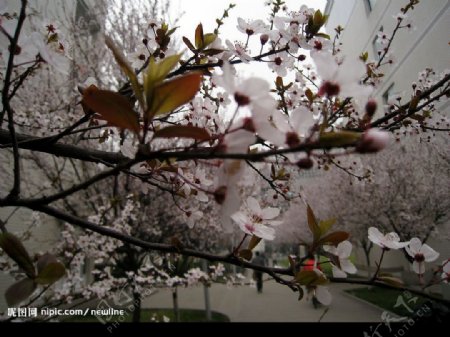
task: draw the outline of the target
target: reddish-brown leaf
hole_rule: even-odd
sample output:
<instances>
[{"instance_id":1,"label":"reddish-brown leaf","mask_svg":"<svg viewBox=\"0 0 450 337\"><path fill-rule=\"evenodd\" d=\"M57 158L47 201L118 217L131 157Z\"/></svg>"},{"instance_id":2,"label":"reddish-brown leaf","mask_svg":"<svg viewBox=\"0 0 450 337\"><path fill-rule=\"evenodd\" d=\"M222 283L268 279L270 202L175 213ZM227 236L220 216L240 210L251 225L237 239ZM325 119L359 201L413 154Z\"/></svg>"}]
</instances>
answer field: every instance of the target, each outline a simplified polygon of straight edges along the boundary
<instances>
[{"instance_id":1,"label":"reddish-brown leaf","mask_svg":"<svg viewBox=\"0 0 450 337\"><path fill-rule=\"evenodd\" d=\"M131 130L137 134L139 134L139 123L137 114L133 109L133 107L128 99L118 93L110 91L97 89L92 86L84 91L83 98L83 103L87 105L91 109L102 116L103 120L104 119L112 125L122 128Z\"/></svg>"},{"instance_id":2,"label":"reddish-brown leaf","mask_svg":"<svg viewBox=\"0 0 450 337\"><path fill-rule=\"evenodd\" d=\"M5 232L0 234L0 246L9 257L13 259L26 274L31 278L35 277L35 268L31 259L26 249L23 245L19 238L9 232Z\"/></svg>"},{"instance_id":3,"label":"reddish-brown leaf","mask_svg":"<svg viewBox=\"0 0 450 337\"><path fill-rule=\"evenodd\" d=\"M313 235L313 239L315 243L320 237L321 235L320 226L319 228L318 222L313 212L312 208L308 205L307 206L307 217L308 223L310 230Z\"/></svg>"},{"instance_id":4,"label":"reddish-brown leaf","mask_svg":"<svg viewBox=\"0 0 450 337\"><path fill-rule=\"evenodd\" d=\"M337 231L329 234L325 236L318 241L317 245L324 245L328 244L337 245L341 242L346 240L350 237L348 232L341 231Z\"/></svg>"},{"instance_id":5,"label":"reddish-brown leaf","mask_svg":"<svg viewBox=\"0 0 450 337\"><path fill-rule=\"evenodd\" d=\"M25 278L15 283L8 288L5 293L5 298L7 303L10 307L14 306L28 298L32 294L36 288L36 284L33 280L29 278Z\"/></svg>"}]
</instances>

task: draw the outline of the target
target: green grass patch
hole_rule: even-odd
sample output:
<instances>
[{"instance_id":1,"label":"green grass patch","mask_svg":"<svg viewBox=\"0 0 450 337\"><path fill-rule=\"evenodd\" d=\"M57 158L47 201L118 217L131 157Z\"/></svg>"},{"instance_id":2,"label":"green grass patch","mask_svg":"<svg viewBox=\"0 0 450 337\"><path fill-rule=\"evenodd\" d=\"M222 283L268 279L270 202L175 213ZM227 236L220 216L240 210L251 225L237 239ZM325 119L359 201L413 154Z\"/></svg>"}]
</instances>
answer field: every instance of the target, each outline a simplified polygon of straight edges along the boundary
<instances>
[{"instance_id":1,"label":"green grass patch","mask_svg":"<svg viewBox=\"0 0 450 337\"><path fill-rule=\"evenodd\" d=\"M141 309L141 322L150 322L154 321L163 322L163 317L165 316L169 318L171 322L175 322L174 310L169 308L167 309ZM180 322L207 322L205 310L193 309L180 309ZM81 316L75 316L63 320L66 322L100 322L97 318L93 316L79 317ZM212 322L230 322L229 317L221 313L212 310ZM112 317L107 320L104 318L106 322L113 322L117 321L122 322L132 322L132 312L127 312L124 318L117 316Z\"/></svg>"},{"instance_id":2,"label":"green grass patch","mask_svg":"<svg viewBox=\"0 0 450 337\"><path fill-rule=\"evenodd\" d=\"M346 292L357 297L373 304L385 310L387 310L400 316L411 316L414 311L419 309L424 303L428 301L426 298L410 293L406 291L376 287L366 287L360 288L346 290Z\"/></svg>"}]
</instances>

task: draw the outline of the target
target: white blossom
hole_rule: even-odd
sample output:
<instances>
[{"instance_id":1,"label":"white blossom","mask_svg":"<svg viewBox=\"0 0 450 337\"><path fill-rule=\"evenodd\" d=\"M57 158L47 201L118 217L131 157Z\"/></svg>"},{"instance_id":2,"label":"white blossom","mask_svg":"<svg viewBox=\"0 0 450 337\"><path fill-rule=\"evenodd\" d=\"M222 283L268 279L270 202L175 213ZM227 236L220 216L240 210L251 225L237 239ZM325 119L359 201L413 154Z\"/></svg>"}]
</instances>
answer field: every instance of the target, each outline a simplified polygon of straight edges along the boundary
<instances>
[{"instance_id":1,"label":"white blossom","mask_svg":"<svg viewBox=\"0 0 450 337\"><path fill-rule=\"evenodd\" d=\"M391 232L385 235L381 233L378 229L374 227L370 227L368 231L368 237L370 241L384 249L400 249L408 246L410 242L400 242L400 239L397 233Z\"/></svg>"},{"instance_id":2,"label":"white blossom","mask_svg":"<svg viewBox=\"0 0 450 337\"><path fill-rule=\"evenodd\" d=\"M356 274L357 270L353 263L350 260L350 256L352 248L352 244L348 241L344 241L339 243L337 247L331 246L324 246L323 249L328 252L338 257L340 266L338 267L332 264L332 272L334 277L339 278L343 278L347 277L347 273L352 274Z\"/></svg>"},{"instance_id":3,"label":"white blossom","mask_svg":"<svg viewBox=\"0 0 450 337\"><path fill-rule=\"evenodd\" d=\"M413 271L420 275L423 275L425 271L425 262L432 262L436 260L440 255L428 245L421 243L420 239L416 238L412 238L408 246L405 247L406 252L414 259L412 266Z\"/></svg>"}]
</instances>

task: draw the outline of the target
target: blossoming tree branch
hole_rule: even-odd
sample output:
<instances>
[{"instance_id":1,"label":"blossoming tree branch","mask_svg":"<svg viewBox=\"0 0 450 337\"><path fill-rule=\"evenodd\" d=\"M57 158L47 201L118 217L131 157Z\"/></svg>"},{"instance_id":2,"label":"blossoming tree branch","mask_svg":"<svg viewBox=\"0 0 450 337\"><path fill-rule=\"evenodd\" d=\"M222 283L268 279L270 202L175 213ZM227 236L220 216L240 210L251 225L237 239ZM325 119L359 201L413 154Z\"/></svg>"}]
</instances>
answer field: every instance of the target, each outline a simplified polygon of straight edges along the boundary
<instances>
[{"instance_id":1,"label":"blossoming tree branch","mask_svg":"<svg viewBox=\"0 0 450 337\"><path fill-rule=\"evenodd\" d=\"M82 291L101 298L122 285L133 283L133 294L166 281L168 286L216 278L222 275L223 267L215 266L207 273L196 270L189 272L185 281L162 269L163 262L151 257L131 273L126 262L133 256L152 256L156 251L163 255L192 257L259 270L303 296L304 291L315 295L322 304L330 305L331 297L326 286L329 282L344 282L407 289L401 280L380 273L383 258L392 250L403 249L419 279L431 263L436 263L440 254L417 237L405 238L398 232L383 233L371 226L365 236L383 250L376 271L370 279L347 278L357 271L350 258L352 250L352 230L340 230L334 219L319 219L296 177L301 171L334 166L361 180L350 168L345 168L335 160L372 155L390 146L394 137L401 140L403 134L429 130L447 132L435 103L449 98L450 90L450 73L437 74L428 69L419 73L418 81L412 84L409 101L394 100L386 114L371 96L383 80L383 72L391 63L391 43L412 26L407 16L420 1L411 0L398 10L393 31L379 36L382 48L377 61L370 60L367 55L341 55L338 38L344 28L337 27L334 41L322 30L328 16L305 6L288 11L281 0L268 3L269 20L238 20L236 29L241 33L241 41L232 42L219 32L233 5L225 11L214 31L205 32L202 24L192 28L192 36L179 37L180 45L173 44L178 30L154 18L135 36L136 52L126 53L121 46L127 41L115 39L110 27L99 42L115 60L116 78L90 77L45 104L50 110L32 114L43 106L31 105L30 88L36 88L45 72L67 74L78 60L69 58L70 40L64 40L57 26L47 23L27 35L22 28L29 18L26 0L21 0L21 11L13 15L1 7L2 109L0 113L0 149L9 154L11 174L10 189L0 195L0 207L27 208L38 218L42 213L64 223L63 242L47 253L31 257L7 219L1 219L0 247L11 260L3 265L14 271L17 281L5 293L8 304L30 303L61 279L66 287L54 290L54 296L62 303L80 283L73 271L87 255L94 256L100 282ZM295 221L308 224L310 235L297 242L308 246L306 256L289 255L289 268L267 267L251 263L253 251L262 240L273 241L284 226L283 210L295 203L306 210L306 217ZM71 163L52 178L60 185L42 186L32 194L23 182L36 179L26 163L37 154L47 161ZM449 281L449 259L435 267L434 279L411 292L444 302L423 291L430 285ZM239 69L260 62L272 71L273 81L240 75ZM215 253L204 244L218 241L238 231L242 238L224 254ZM332 264L332 275L324 274L318 267L304 268L306 261L321 256ZM124 268L120 278L113 275L118 263ZM34 158L45 174L51 174L44 163ZM72 178L65 182L62 172L65 168ZM315 65L305 64L307 53ZM169 218L183 223L171 224ZM58 108L49 108L61 100ZM170 233L168 226L179 229ZM257 51L249 49L257 44Z\"/></svg>"}]
</instances>

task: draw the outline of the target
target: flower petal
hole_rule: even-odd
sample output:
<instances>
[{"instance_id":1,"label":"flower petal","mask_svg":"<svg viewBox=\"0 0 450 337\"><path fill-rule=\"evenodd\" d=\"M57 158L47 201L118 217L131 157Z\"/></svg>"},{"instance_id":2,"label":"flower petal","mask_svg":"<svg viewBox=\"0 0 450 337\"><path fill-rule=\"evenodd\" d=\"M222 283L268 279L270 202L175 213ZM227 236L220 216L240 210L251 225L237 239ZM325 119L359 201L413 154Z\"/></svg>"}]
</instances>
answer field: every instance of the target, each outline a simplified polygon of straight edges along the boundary
<instances>
[{"instance_id":1,"label":"flower petal","mask_svg":"<svg viewBox=\"0 0 450 337\"><path fill-rule=\"evenodd\" d=\"M255 227L254 235L255 235L265 240L274 240L275 236L275 230L272 228L264 225L256 224Z\"/></svg>"},{"instance_id":2,"label":"flower petal","mask_svg":"<svg viewBox=\"0 0 450 337\"><path fill-rule=\"evenodd\" d=\"M268 220L272 219L276 217L280 214L280 210L278 208L268 207L263 209L262 208L261 214L263 219Z\"/></svg>"},{"instance_id":3,"label":"flower petal","mask_svg":"<svg viewBox=\"0 0 450 337\"><path fill-rule=\"evenodd\" d=\"M347 240L338 244L336 251L337 255L342 259L348 258L350 256L352 249L352 244Z\"/></svg>"},{"instance_id":4,"label":"flower petal","mask_svg":"<svg viewBox=\"0 0 450 337\"><path fill-rule=\"evenodd\" d=\"M421 248L421 253L422 253L424 257L426 262L431 262L435 261L439 256L439 253L437 252L428 245L427 244L423 244Z\"/></svg>"},{"instance_id":5,"label":"flower petal","mask_svg":"<svg viewBox=\"0 0 450 337\"><path fill-rule=\"evenodd\" d=\"M376 228L374 227L370 227L368 230L368 236L369 240L378 245L383 247L382 240L383 242L384 237L382 233Z\"/></svg>"},{"instance_id":6,"label":"flower petal","mask_svg":"<svg viewBox=\"0 0 450 337\"><path fill-rule=\"evenodd\" d=\"M259 216L262 214L262 211L258 201L253 197L248 197L246 201L247 206L251 212L251 213L255 214Z\"/></svg>"},{"instance_id":7,"label":"flower petal","mask_svg":"<svg viewBox=\"0 0 450 337\"><path fill-rule=\"evenodd\" d=\"M321 286L317 286L316 290L315 294L316 293L317 300L323 304L324 305L330 305L332 300L332 297L327 287Z\"/></svg>"},{"instance_id":8,"label":"flower petal","mask_svg":"<svg viewBox=\"0 0 450 337\"><path fill-rule=\"evenodd\" d=\"M405 248L406 252L412 257L413 257L421 251L422 244L420 240L417 238L415 237L411 239L410 244L406 247Z\"/></svg>"},{"instance_id":9,"label":"flower petal","mask_svg":"<svg viewBox=\"0 0 450 337\"><path fill-rule=\"evenodd\" d=\"M342 259L344 260L340 260L341 268L344 272L351 274L355 274L357 271L356 267L355 266L351 261L347 259Z\"/></svg>"},{"instance_id":10,"label":"flower petal","mask_svg":"<svg viewBox=\"0 0 450 337\"><path fill-rule=\"evenodd\" d=\"M338 278L346 278L347 276L347 274L343 271L333 264L332 265L332 271L333 277Z\"/></svg>"}]
</instances>

